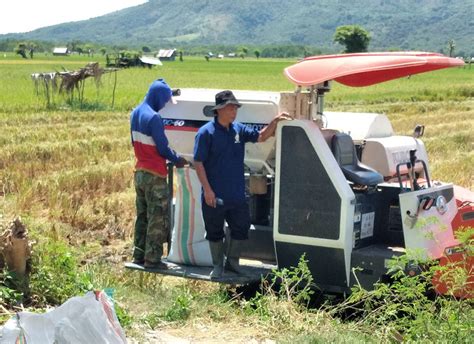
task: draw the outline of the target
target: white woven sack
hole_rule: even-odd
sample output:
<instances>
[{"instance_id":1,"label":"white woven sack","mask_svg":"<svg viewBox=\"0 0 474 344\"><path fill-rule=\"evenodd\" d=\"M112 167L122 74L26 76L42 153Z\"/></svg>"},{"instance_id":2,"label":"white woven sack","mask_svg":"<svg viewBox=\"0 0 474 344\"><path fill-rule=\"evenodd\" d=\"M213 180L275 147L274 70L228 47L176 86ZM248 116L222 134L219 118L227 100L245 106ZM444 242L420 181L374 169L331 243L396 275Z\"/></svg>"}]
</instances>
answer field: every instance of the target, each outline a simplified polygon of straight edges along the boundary
<instances>
[{"instance_id":1,"label":"white woven sack","mask_svg":"<svg viewBox=\"0 0 474 344\"><path fill-rule=\"evenodd\" d=\"M185 168L175 169L175 173L177 180L176 200L174 216L174 224L172 232L171 248L168 257L168 261L181 264L201 266L212 266L212 260L208 241L205 238L205 228L202 216L201 203L201 186L195 170L186 166Z\"/></svg>"}]
</instances>

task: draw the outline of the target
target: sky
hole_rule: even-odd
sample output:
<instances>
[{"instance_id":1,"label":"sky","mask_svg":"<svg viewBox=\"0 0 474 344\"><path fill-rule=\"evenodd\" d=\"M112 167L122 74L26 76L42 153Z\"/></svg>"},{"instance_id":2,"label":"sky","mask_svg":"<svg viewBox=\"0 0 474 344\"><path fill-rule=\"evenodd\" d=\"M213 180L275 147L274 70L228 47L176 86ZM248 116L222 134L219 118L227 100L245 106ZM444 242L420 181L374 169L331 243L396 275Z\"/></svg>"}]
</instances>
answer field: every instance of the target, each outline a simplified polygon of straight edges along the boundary
<instances>
[{"instance_id":1,"label":"sky","mask_svg":"<svg viewBox=\"0 0 474 344\"><path fill-rule=\"evenodd\" d=\"M16 32L26 32L34 30L38 28L67 22L83 20L99 16L125 8L145 3L148 0L15 0L11 1L7 0L1 0L0 7L0 34Z\"/></svg>"}]
</instances>

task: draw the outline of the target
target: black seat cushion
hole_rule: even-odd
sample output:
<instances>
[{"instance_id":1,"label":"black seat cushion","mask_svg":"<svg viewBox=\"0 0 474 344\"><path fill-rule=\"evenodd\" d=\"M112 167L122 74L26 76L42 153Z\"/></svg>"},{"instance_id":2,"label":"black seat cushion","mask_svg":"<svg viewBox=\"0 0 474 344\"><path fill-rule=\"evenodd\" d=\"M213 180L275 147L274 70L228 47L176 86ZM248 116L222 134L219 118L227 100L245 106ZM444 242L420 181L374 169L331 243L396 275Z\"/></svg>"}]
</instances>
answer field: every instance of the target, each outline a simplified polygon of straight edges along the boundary
<instances>
[{"instance_id":1,"label":"black seat cushion","mask_svg":"<svg viewBox=\"0 0 474 344\"><path fill-rule=\"evenodd\" d=\"M346 178L356 184L372 186L383 182L383 176L379 173L367 166L360 163L357 157L355 147L352 139L348 134L342 133L338 133L333 136L331 145L334 156Z\"/></svg>"}]
</instances>

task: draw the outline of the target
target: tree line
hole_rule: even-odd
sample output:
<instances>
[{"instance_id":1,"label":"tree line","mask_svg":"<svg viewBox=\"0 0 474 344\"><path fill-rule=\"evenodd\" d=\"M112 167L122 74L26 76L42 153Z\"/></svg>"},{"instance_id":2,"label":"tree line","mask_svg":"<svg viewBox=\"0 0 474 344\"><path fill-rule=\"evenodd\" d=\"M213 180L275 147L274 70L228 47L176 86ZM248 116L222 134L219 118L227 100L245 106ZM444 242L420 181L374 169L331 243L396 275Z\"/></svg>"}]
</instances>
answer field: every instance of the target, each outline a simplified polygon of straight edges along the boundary
<instances>
[{"instance_id":1,"label":"tree line","mask_svg":"<svg viewBox=\"0 0 474 344\"><path fill-rule=\"evenodd\" d=\"M332 42L340 44L331 51L326 48L297 44L253 45L248 46L240 45L210 45L178 47L177 51L181 60L183 55L198 56L204 56L208 59L219 54L241 58L252 57L261 58L287 58L304 57L324 54L364 52L368 51L371 38L370 33L359 25L344 25L336 28ZM158 50L145 44L140 47L129 47L125 45L118 45L104 46L93 43L76 40L64 43L58 43L39 41L20 41L12 39L0 40L0 51L13 51L24 58L33 58L35 52L51 52L55 46L66 46L70 52L89 55L100 54L104 56L108 53L124 53L137 56L151 54ZM456 45L453 39L447 40L446 47L441 47L438 52L451 56L462 56L466 58L470 55L462 51L456 52ZM392 47L390 51L401 50ZM164 45L160 48L172 48ZM342 51L336 49L343 47Z\"/></svg>"}]
</instances>

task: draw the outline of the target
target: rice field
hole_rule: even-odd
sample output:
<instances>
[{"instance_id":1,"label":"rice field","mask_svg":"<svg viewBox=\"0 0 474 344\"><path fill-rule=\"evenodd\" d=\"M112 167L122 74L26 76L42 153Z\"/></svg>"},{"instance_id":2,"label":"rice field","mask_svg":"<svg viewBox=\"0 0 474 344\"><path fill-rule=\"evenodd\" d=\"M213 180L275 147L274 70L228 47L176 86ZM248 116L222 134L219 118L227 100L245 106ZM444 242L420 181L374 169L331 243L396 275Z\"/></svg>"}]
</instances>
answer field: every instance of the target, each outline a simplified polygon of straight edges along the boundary
<instances>
[{"instance_id":1,"label":"rice field","mask_svg":"<svg viewBox=\"0 0 474 344\"><path fill-rule=\"evenodd\" d=\"M133 155L129 144L128 125L129 111L140 102L152 80L163 76L172 87L193 87L268 90L274 91L291 90L292 86L282 75L282 70L295 61L283 60L232 59L207 61L197 58L188 58L183 62L166 62L162 68L131 68L118 72L115 106L111 108L114 73L103 75L101 87L97 90L92 80L86 81L84 111L79 111L77 104L71 108L60 95L55 97L49 109L44 98L35 94L31 73L78 69L85 65L90 58L75 56L67 57L39 56L33 60L25 60L9 55L0 62L0 126L2 130L0 159L1 189L7 199L15 198L13 210L19 212L32 208L42 208L52 213L69 211L70 198L77 192L82 200L93 200L102 197L110 197L111 193L123 192L129 188ZM408 135L417 123L426 125L425 142L429 153L433 178L454 182L473 189L474 68L454 68L418 75L365 88L351 88L336 84L326 98L327 109L378 112L387 113L396 132ZM94 58L104 65L103 57ZM60 209L53 211L57 205Z\"/></svg>"},{"instance_id":2,"label":"rice field","mask_svg":"<svg viewBox=\"0 0 474 344\"><path fill-rule=\"evenodd\" d=\"M103 228L112 218L124 237L129 236L133 212L133 194L130 189L134 157L129 141L128 115L131 109L142 100L151 81L163 76L172 87L187 87L220 88L281 91L293 89L281 71L296 61L286 60L229 59L206 62L204 58L186 58L184 62L165 62L163 67L126 69L118 72L114 109L111 103L114 80L113 73L104 75L98 90L92 80L86 81L85 96L82 112L77 104L70 107L62 96L55 96L49 108L42 96L37 95L30 75L34 73L78 69L93 59L81 56L59 57L38 55L34 60L25 60L10 54L0 60L0 146L0 189L3 197L2 208L3 214L40 214L49 220L74 229ZM327 94L326 103L328 109L387 113L396 132L409 135L416 124L424 124L426 128L424 141L428 150L433 178L452 182L471 189L474 185L473 171L474 161L473 143L474 123L474 68L453 68L401 79L365 88L350 88L334 83L332 91ZM93 60L105 65L104 58L96 56Z\"/></svg>"},{"instance_id":3,"label":"rice field","mask_svg":"<svg viewBox=\"0 0 474 344\"><path fill-rule=\"evenodd\" d=\"M114 74L103 75L101 88L97 89L92 81L87 81L83 108L68 105L63 97L56 96L49 108L43 97L37 96L30 75L34 73L78 69L90 61L87 57L57 57L37 55L34 60L24 60L7 53L0 62L0 216L9 220L16 215L21 215L30 224L34 224L37 237L64 237L71 245L83 247L84 257L94 257L102 246L115 239L119 239L118 262L129 257L134 216L134 194L132 189L133 153L129 140L129 112L144 96L150 83L158 77L164 77L172 87L181 88L191 87L280 91L293 89L281 71L296 61L291 60L237 59L207 61L203 58L185 58L184 62L165 62L164 66L152 69L132 68L118 71L114 109L111 105ZM429 154L432 178L452 182L474 190L474 68L456 68L418 75L366 88L351 88L336 84L326 98L326 109L345 111L381 112L388 115L396 132L409 135L416 124L425 124L424 141ZM96 57L92 60L105 65L103 57ZM130 302L138 302L135 295Z\"/></svg>"}]
</instances>

